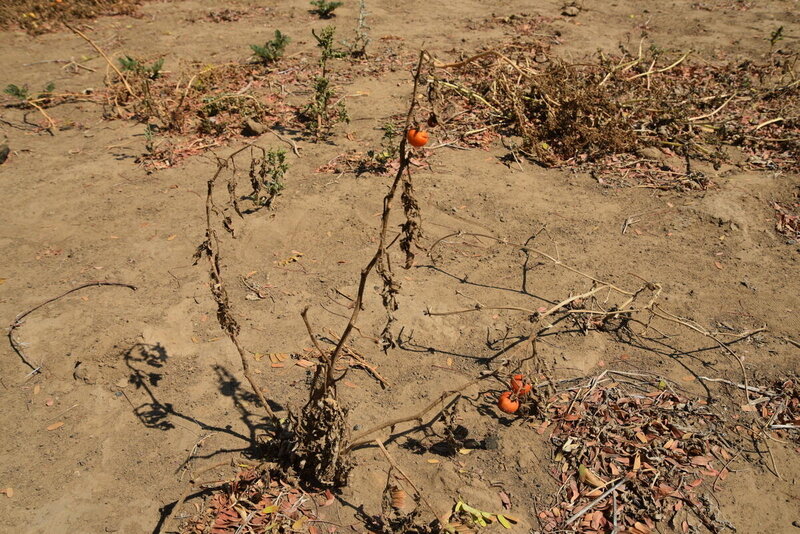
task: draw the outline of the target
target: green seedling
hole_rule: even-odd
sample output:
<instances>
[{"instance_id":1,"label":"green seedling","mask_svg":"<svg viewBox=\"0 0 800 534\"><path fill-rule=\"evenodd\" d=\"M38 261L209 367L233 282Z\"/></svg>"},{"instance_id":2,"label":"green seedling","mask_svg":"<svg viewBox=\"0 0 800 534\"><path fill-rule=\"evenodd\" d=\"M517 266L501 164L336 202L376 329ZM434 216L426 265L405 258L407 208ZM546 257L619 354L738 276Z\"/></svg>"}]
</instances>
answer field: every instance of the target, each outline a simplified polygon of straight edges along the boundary
<instances>
[{"instance_id":1,"label":"green seedling","mask_svg":"<svg viewBox=\"0 0 800 534\"><path fill-rule=\"evenodd\" d=\"M285 188L284 176L289 167L286 161L286 151L281 149L270 149L264 158L254 158L251 162L249 174L253 190L251 194L242 198L252 201L256 206L270 208L274 200Z\"/></svg>"},{"instance_id":2,"label":"green seedling","mask_svg":"<svg viewBox=\"0 0 800 534\"><path fill-rule=\"evenodd\" d=\"M275 30L274 37L272 40L266 42L264 46L254 45L249 45L257 61L263 64L267 65L276 61L284 55L285 49L291 39L278 30Z\"/></svg>"},{"instance_id":3,"label":"green seedling","mask_svg":"<svg viewBox=\"0 0 800 534\"><path fill-rule=\"evenodd\" d=\"M32 101L37 101L49 98L55 88L55 84L53 82L49 82L39 94L31 94L27 85L21 86L14 84L9 84L2 92L20 100L20 104L26 104Z\"/></svg>"},{"instance_id":4,"label":"green seedling","mask_svg":"<svg viewBox=\"0 0 800 534\"><path fill-rule=\"evenodd\" d=\"M331 103L335 95L328 77L328 64L329 60L346 56L346 52L334 47L335 26L327 26L321 30L319 35L312 30L312 34L317 41L317 45L321 50L320 64L322 71L320 75L315 78L314 85L314 92L311 101L301 114L308 120L311 128L319 138L328 130L333 123L342 122L349 122L349 117L344 103L341 99L335 104Z\"/></svg>"},{"instance_id":5,"label":"green seedling","mask_svg":"<svg viewBox=\"0 0 800 534\"><path fill-rule=\"evenodd\" d=\"M142 76L151 80L155 80L160 77L164 62L164 58L161 58L148 65L141 61L126 55L118 59L123 71L131 72L136 75Z\"/></svg>"},{"instance_id":6,"label":"green seedling","mask_svg":"<svg viewBox=\"0 0 800 534\"><path fill-rule=\"evenodd\" d=\"M310 11L316 14L323 19L328 19L334 16L334 11L339 7L343 5L343 2L336 1L330 2L326 0L313 0L309 3L316 8Z\"/></svg>"}]
</instances>

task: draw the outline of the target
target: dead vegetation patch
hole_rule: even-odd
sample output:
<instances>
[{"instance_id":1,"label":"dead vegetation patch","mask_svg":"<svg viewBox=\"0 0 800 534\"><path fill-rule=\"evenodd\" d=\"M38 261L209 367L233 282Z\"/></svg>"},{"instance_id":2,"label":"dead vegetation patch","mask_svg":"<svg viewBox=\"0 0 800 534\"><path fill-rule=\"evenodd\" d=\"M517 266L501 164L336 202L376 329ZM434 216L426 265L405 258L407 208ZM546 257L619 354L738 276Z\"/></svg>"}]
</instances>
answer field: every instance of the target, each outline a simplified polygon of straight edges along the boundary
<instances>
[{"instance_id":1,"label":"dead vegetation patch","mask_svg":"<svg viewBox=\"0 0 800 534\"><path fill-rule=\"evenodd\" d=\"M686 161L680 173L705 187L703 178L691 163L705 161L717 168L730 160L726 151L730 146L744 154L746 167L797 172L800 147L800 84L797 54L773 54L764 60L715 65L686 53L670 53L654 46L632 53L622 47L617 55L598 54L581 63L569 63L550 54L548 42L524 46L515 45L482 53L461 62L440 66L443 70L432 80L440 121L450 134L469 144L473 135L490 129L521 140L513 150L546 167L574 166L598 171L605 177L618 166L619 159L650 147ZM668 175L675 171L650 158L643 158L631 179L654 184L656 175L663 174L660 181L679 182Z\"/></svg>"},{"instance_id":2,"label":"dead vegetation patch","mask_svg":"<svg viewBox=\"0 0 800 534\"><path fill-rule=\"evenodd\" d=\"M5 29L18 27L34 35L50 32L58 29L60 21L70 21L84 19L89 19L105 15L134 15L143 0L5 0L0 7L0 28Z\"/></svg>"}]
</instances>

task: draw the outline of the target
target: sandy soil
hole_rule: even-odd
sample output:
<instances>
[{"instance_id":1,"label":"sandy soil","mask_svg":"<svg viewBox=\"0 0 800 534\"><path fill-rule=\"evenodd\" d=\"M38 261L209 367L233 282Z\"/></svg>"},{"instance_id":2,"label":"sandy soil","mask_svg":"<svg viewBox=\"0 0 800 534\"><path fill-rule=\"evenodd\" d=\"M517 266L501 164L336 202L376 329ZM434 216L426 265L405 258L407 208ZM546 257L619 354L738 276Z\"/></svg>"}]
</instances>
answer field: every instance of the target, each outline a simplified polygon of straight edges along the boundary
<instances>
[{"instance_id":1,"label":"sandy soil","mask_svg":"<svg viewBox=\"0 0 800 534\"><path fill-rule=\"evenodd\" d=\"M13 153L0 168L3 195L0 231L0 319L8 326L16 315L79 284L100 280L134 284L138 289L95 287L80 290L33 313L15 333L42 372L33 376L7 343L1 348L0 487L14 488L12 497L0 497L0 531L12 533L101 532L154 532L186 485L180 466L194 450L198 467L244 454L264 423L241 377L237 354L218 326L204 266L192 266L192 254L203 239L205 183L216 167L211 157L194 156L176 167L150 172L134 161L146 150L143 124L104 118L100 105L84 103L54 107L48 112L63 128L51 136L24 123L39 121L35 112L5 108L0 127ZM244 344L251 353L309 354L310 343L298 311L308 304L317 331L342 331L361 268L374 251L380 206L391 177L314 172L341 152L378 146L381 124L408 108L411 61L421 45L443 60L453 60L509 36L501 18L516 14L547 17L560 37L552 52L575 61L600 49L613 52L619 43L648 42L721 60L759 57L769 50L768 34L783 25L786 38L778 46L798 50L800 4L796 0L677 2L636 1L586 2L578 17L562 17L560 1L438 2L368 0L374 56L397 52L404 61L397 70L343 79L352 123L337 126L329 143L294 135L303 157L289 156L288 184L273 209L235 221L241 238L224 242L223 261ZM506 151L498 144L486 150L435 149L415 172L427 245L458 230L496 235L520 243L546 223L537 244L580 270L632 289L642 278L662 283L667 307L712 329L721 323L741 332L767 325L767 331L736 346L753 380L768 380L798 371L800 349L785 339L800 339L800 244L776 232L772 201L796 202L800 177L772 171L752 172L729 166L713 172L713 188L689 193L605 187L588 175L500 161ZM494 352L486 343L520 322L520 315L505 311L434 317L423 313L468 308L476 304L538 308L589 288L584 280L552 265L538 264L528 274L527 293L520 291L523 256L516 248L457 236L444 244L436 266L422 253L413 269L403 272L397 317L406 343L384 354L370 339L380 332L383 316L376 280L369 281L356 347L391 385L384 390L364 371L352 370L341 392L353 425L366 428L394 415L410 414L448 388L474 378ZM460 496L481 509L501 509L500 489L509 494L520 532L539 529L531 503L559 490L547 469L553 451L546 438L492 409L491 389L475 384L457 410L460 421L476 439L498 435L500 448L449 458L416 454L397 439L389 448L442 513ZM249 44L263 41L277 27L294 38L288 54L315 57L310 29L324 26L303 1L230 4L249 13L237 21L217 23L204 19L218 2L189 0L143 5L140 16L91 20L91 35L114 53L166 58L167 71L189 61L222 63L247 60ZM555 377L593 376L607 368L660 373L699 395L705 391L691 373L742 381L738 365L702 337L682 331L684 347L708 349L693 355L661 354L626 345L601 332L561 336L541 346ZM797 444L772 442L771 450L782 477L771 474L767 456L740 463L715 493L722 515L744 533L800 532L800 468ZM67 73L56 61L95 55L86 43L67 31L37 36L8 30L0 34L0 85L56 83L60 90L102 88L105 64L99 57L84 62L96 72ZM357 467L326 518L364 532L356 513L378 514L387 466L376 448L357 451ZM273 369L269 357L252 361L259 381L281 411L304 402L308 370L292 362ZM334 21L343 37L353 31L357 2L346 1ZM269 289L267 299L251 300L237 279L246 276ZM258 144L286 148L275 136L265 134ZM236 141L216 151L223 156L242 144ZM632 216L636 222L623 234L622 223ZM299 262L284 262L300 251Z\"/></svg>"}]
</instances>

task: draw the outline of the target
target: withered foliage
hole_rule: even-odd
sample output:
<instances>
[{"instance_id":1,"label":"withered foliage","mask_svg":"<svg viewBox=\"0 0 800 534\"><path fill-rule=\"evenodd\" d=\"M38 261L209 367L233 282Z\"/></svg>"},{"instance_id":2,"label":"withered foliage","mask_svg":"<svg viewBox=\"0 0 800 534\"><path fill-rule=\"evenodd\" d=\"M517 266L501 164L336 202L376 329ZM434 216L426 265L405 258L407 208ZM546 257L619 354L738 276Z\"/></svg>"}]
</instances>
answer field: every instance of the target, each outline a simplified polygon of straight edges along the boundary
<instances>
[{"instance_id":1,"label":"withered foliage","mask_svg":"<svg viewBox=\"0 0 800 534\"><path fill-rule=\"evenodd\" d=\"M571 64L550 54L547 46L533 47L510 46L501 53L493 50L443 70L433 79L441 105L452 110L442 114L444 126L467 142L475 142L475 136L492 130L521 137L520 152L546 167L614 162L608 158L637 153L641 148L654 147L681 158L708 161L716 165L729 160L728 147L735 147L745 155L747 166L794 171L800 168L800 84L797 54L773 55L762 61L748 61L714 65L688 55L669 54L654 47L634 55L623 48L617 55L599 54L580 64ZM654 160L648 170L662 170ZM688 163L683 174L693 173Z\"/></svg>"},{"instance_id":2,"label":"withered foliage","mask_svg":"<svg viewBox=\"0 0 800 534\"><path fill-rule=\"evenodd\" d=\"M304 480L315 487L340 487L346 485L350 473L355 464L349 452L350 434L347 418L347 411L338 400L336 381L328 378L328 366L334 364L330 354L326 353L322 358L322 365L317 366L311 385L308 402L304 406L299 414L290 414L290 421L293 434L292 441L292 463L298 470Z\"/></svg>"},{"instance_id":3,"label":"withered foliage","mask_svg":"<svg viewBox=\"0 0 800 534\"><path fill-rule=\"evenodd\" d=\"M763 403L757 408L765 431L770 433L774 433L780 437L793 439L796 443L800 444L800 377L792 376L774 382L770 389L771 395L767 401Z\"/></svg>"},{"instance_id":4,"label":"withered foliage","mask_svg":"<svg viewBox=\"0 0 800 534\"><path fill-rule=\"evenodd\" d=\"M556 449L557 475L564 488L555 506L539 513L545 531L556 531L565 528L570 517L620 481L625 480L618 490L573 522L580 532L609 533L616 527L621 531L645 534L654 531L656 522L665 521L680 529L685 521L695 525L698 521L711 532L719 532L732 526L720 516L705 494L711 491L711 485L728 477L727 463L734 458L741 437L703 401L684 398L667 388L653 389L630 388L614 380L602 385L595 379L594 385L560 393L551 399L538 432L549 436Z\"/></svg>"},{"instance_id":5,"label":"withered foliage","mask_svg":"<svg viewBox=\"0 0 800 534\"><path fill-rule=\"evenodd\" d=\"M239 472L231 481L226 483L204 500L201 510L186 521L181 534L234 534L238 532L247 532L263 534L268 532L276 534L294 532L303 529L313 533L313 522L318 519L318 508L331 505L334 501L333 495L328 492L321 494L309 494L298 487L298 481L287 479L278 471L261 466Z\"/></svg>"},{"instance_id":6,"label":"withered foliage","mask_svg":"<svg viewBox=\"0 0 800 534\"><path fill-rule=\"evenodd\" d=\"M105 15L134 15L143 0L71 0L63 2L57 2L53 0L4 0L0 6L0 28L5 29L16 26L20 27L29 33L35 35L57 30L59 26L59 20L68 20L87 19Z\"/></svg>"}]
</instances>

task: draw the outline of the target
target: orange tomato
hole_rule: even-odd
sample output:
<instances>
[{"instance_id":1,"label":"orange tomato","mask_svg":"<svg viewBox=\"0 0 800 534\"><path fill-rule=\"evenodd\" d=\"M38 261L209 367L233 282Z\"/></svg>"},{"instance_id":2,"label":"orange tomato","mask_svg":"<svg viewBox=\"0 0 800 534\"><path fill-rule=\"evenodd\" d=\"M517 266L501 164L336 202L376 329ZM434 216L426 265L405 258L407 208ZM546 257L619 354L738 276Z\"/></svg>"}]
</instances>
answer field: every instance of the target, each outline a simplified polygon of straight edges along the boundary
<instances>
[{"instance_id":1,"label":"orange tomato","mask_svg":"<svg viewBox=\"0 0 800 534\"><path fill-rule=\"evenodd\" d=\"M511 391L507 391L502 394L499 399L497 405L500 410L506 413L513 414L518 410L520 406L520 402L516 397ZM514 395L514 398L511 396Z\"/></svg>"},{"instance_id":2,"label":"orange tomato","mask_svg":"<svg viewBox=\"0 0 800 534\"><path fill-rule=\"evenodd\" d=\"M524 375L518 374L514 375L510 382L510 387L513 392L519 396L523 396L528 394L532 389L532 384L525 383Z\"/></svg>"},{"instance_id":3,"label":"orange tomato","mask_svg":"<svg viewBox=\"0 0 800 534\"><path fill-rule=\"evenodd\" d=\"M407 135L407 139L410 144L415 147L421 147L428 143L429 138L429 134L427 132L418 130L413 128L408 130Z\"/></svg>"}]
</instances>

